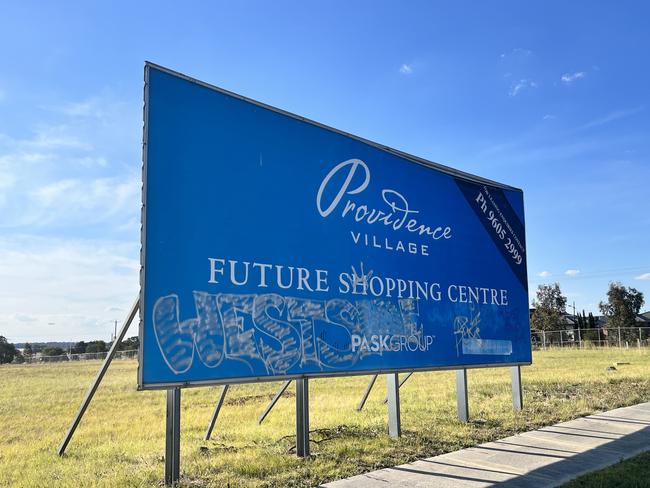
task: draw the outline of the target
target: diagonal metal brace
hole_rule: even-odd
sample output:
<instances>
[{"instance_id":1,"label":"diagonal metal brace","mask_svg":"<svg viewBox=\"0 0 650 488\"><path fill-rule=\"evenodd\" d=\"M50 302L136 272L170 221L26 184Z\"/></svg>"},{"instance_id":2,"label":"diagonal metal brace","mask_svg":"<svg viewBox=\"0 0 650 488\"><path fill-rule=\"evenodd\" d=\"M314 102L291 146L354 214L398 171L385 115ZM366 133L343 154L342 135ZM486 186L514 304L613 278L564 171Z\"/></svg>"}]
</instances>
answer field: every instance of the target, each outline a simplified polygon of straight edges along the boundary
<instances>
[{"instance_id":1,"label":"diagonal metal brace","mask_svg":"<svg viewBox=\"0 0 650 488\"><path fill-rule=\"evenodd\" d=\"M357 411L361 411L363 408L372 389L378 377L378 375L373 375L371 378L357 407Z\"/></svg>"},{"instance_id":2,"label":"diagonal metal brace","mask_svg":"<svg viewBox=\"0 0 650 488\"><path fill-rule=\"evenodd\" d=\"M266 408L262 413L258 419L258 424L262 425L261 424L270 412L277 402L282 395L291 383L291 380L286 380L283 384Z\"/></svg>"},{"instance_id":3,"label":"diagonal metal brace","mask_svg":"<svg viewBox=\"0 0 650 488\"><path fill-rule=\"evenodd\" d=\"M57 451L59 456L63 455L83 416L99 386L108 368L114 357L118 347L125 335L139 309L139 305L140 301L139 296L129 311L127 316L106 357L94 381L89 388L83 401L74 419Z\"/></svg>"},{"instance_id":4,"label":"diagonal metal brace","mask_svg":"<svg viewBox=\"0 0 650 488\"><path fill-rule=\"evenodd\" d=\"M223 404L225 397L229 387L229 385L223 385L209 424L204 437L206 441L210 439L211 435L221 408Z\"/></svg>"},{"instance_id":5,"label":"diagonal metal brace","mask_svg":"<svg viewBox=\"0 0 650 488\"><path fill-rule=\"evenodd\" d=\"M399 382L398 388L402 388L400 387L412 376L413 372L410 372L406 374ZM384 400L384 404L388 403L388 395Z\"/></svg>"}]
</instances>

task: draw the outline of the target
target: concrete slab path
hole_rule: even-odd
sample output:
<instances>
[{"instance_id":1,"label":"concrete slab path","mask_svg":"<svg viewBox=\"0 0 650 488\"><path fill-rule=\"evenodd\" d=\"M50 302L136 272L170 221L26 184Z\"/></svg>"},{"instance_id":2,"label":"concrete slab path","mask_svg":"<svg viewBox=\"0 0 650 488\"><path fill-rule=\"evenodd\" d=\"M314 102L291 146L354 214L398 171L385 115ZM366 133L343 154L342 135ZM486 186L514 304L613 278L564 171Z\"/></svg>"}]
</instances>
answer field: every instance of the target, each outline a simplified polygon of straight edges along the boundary
<instances>
[{"instance_id":1,"label":"concrete slab path","mask_svg":"<svg viewBox=\"0 0 650 488\"><path fill-rule=\"evenodd\" d=\"M588 472L601 469L650 449L650 402L580 418L454 452L325 484L326 488L425 487L445 488L450 487L477 488L497 485L511 487L555 487Z\"/></svg>"}]
</instances>

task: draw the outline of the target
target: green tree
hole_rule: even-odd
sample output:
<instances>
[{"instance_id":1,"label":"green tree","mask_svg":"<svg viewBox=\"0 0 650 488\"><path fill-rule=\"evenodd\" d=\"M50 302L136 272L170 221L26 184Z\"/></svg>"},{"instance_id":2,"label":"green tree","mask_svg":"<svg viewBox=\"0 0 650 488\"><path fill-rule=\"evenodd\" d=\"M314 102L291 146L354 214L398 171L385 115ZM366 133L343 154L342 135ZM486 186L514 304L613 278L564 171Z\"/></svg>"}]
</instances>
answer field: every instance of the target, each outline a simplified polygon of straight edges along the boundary
<instances>
[{"instance_id":1,"label":"green tree","mask_svg":"<svg viewBox=\"0 0 650 488\"><path fill-rule=\"evenodd\" d=\"M31 357L34 353L32 346L30 343L25 343L25 345L23 353L25 357Z\"/></svg>"},{"instance_id":2,"label":"green tree","mask_svg":"<svg viewBox=\"0 0 650 488\"><path fill-rule=\"evenodd\" d=\"M533 329L546 331L551 330L557 330L562 328L562 317L565 312L567 300L561 291L559 283L545 285L539 285L536 294L536 300L533 300L532 304L535 309L531 319L531 325Z\"/></svg>"},{"instance_id":3,"label":"green tree","mask_svg":"<svg viewBox=\"0 0 650 488\"><path fill-rule=\"evenodd\" d=\"M586 328L585 327L585 323L581 314L577 314L577 328L580 329Z\"/></svg>"},{"instance_id":4,"label":"green tree","mask_svg":"<svg viewBox=\"0 0 650 488\"><path fill-rule=\"evenodd\" d=\"M85 352L88 353L95 353L106 352L107 350L107 346L104 340L98 340L96 341L92 341L87 344Z\"/></svg>"},{"instance_id":5,"label":"green tree","mask_svg":"<svg viewBox=\"0 0 650 488\"><path fill-rule=\"evenodd\" d=\"M11 363L14 359L18 351L14 345L8 342L4 336L0 336L0 364Z\"/></svg>"},{"instance_id":6,"label":"green tree","mask_svg":"<svg viewBox=\"0 0 650 488\"><path fill-rule=\"evenodd\" d=\"M82 354L86 352L87 344L83 341L79 341L72 347L71 352L74 354Z\"/></svg>"},{"instance_id":7,"label":"green tree","mask_svg":"<svg viewBox=\"0 0 650 488\"><path fill-rule=\"evenodd\" d=\"M633 342L638 339L638 331L635 329L627 329L637 327L636 319L644 302L644 298L643 293L631 287L626 287L618 282L614 282L609 285L606 302L600 302L599 307L601 311L607 318L607 329L618 329L615 334L609 334L609 337L612 342L622 341Z\"/></svg>"},{"instance_id":8,"label":"green tree","mask_svg":"<svg viewBox=\"0 0 650 488\"><path fill-rule=\"evenodd\" d=\"M66 354L65 350L60 347L45 347L41 352L43 356L61 356Z\"/></svg>"},{"instance_id":9,"label":"green tree","mask_svg":"<svg viewBox=\"0 0 650 488\"><path fill-rule=\"evenodd\" d=\"M136 335L132 337L128 338L121 342L118 347L118 350L122 351L127 350L134 350L139 348L139 339Z\"/></svg>"},{"instance_id":10,"label":"green tree","mask_svg":"<svg viewBox=\"0 0 650 488\"><path fill-rule=\"evenodd\" d=\"M618 282L612 282L609 286L606 302L601 301L599 305L600 312L608 318L608 327L636 327L636 318L640 310L644 303L644 298L643 293L631 287L626 287Z\"/></svg>"},{"instance_id":11,"label":"green tree","mask_svg":"<svg viewBox=\"0 0 650 488\"><path fill-rule=\"evenodd\" d=\"M596 326L595 319L592 312L590 312L588 318L588 327L592 329L597 327Z\"/></svg>"}]
</instances>

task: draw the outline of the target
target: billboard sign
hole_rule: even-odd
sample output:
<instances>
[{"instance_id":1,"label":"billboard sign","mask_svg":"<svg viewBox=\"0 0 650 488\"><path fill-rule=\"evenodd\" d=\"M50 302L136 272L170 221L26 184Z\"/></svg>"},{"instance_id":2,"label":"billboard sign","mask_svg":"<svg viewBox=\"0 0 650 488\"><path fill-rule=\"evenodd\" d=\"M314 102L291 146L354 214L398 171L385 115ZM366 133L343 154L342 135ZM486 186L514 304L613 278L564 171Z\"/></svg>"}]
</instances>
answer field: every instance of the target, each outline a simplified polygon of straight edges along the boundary
<instances>
[{"instance_id":1,"label":"billboard sign","mask_svg":"<svg viewBox=\"0 0 650 488\"><path fill-rule=\"evenodd\" d=\"M139 387L143 389L335 375L522 364L531 362L528 305L523 195L520 190L432 163L216 88L155 65L145 65L145 109Z\"/></svg>"}]
</instances>

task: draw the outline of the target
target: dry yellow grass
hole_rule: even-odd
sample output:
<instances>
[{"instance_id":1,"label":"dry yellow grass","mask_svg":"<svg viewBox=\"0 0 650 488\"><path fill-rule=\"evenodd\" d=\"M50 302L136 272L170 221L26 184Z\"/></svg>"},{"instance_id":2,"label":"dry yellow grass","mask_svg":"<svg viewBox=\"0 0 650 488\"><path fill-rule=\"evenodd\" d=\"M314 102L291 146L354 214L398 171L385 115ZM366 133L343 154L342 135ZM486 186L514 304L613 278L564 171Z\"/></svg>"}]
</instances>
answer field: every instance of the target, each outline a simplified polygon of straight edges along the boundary
<instances>
[{"instance_id":1,"label":"dry yellow grass","mask_svg":"<svg viewBox=\"0 0 650 488\"><path fill-rule=\"evenodd\" d=\"M217 387L183 390L182 409L181 477L184 486L314 486L321 482L448 451L598 411L650 400L650 349L554 350L534 353L534 365L523 368L525 410L515 414L511 407L509 370L505 368L469 371L471 423L465 425L456 421L454 372L419 373L410 378L401 391L403 438L395 442L386 435L385 381L378 381L363 412L354 411L368 378L360 377L315 380L310 383L312 459L298 460L291 452L295 430L293 386L288 390L261 427L255 421L280 383L232 386L210 442L201 440L218 393ZM0 424L3 430L0 445L0 485L22 487L47 486L76 487L160 486L163 475L165 392L135 392L136 362L115 361L62 459L55 451L100 363L91 362L0 367ZM618 360L631 363L608 373L605 368Z\"/></svg>"}]
</instances>

